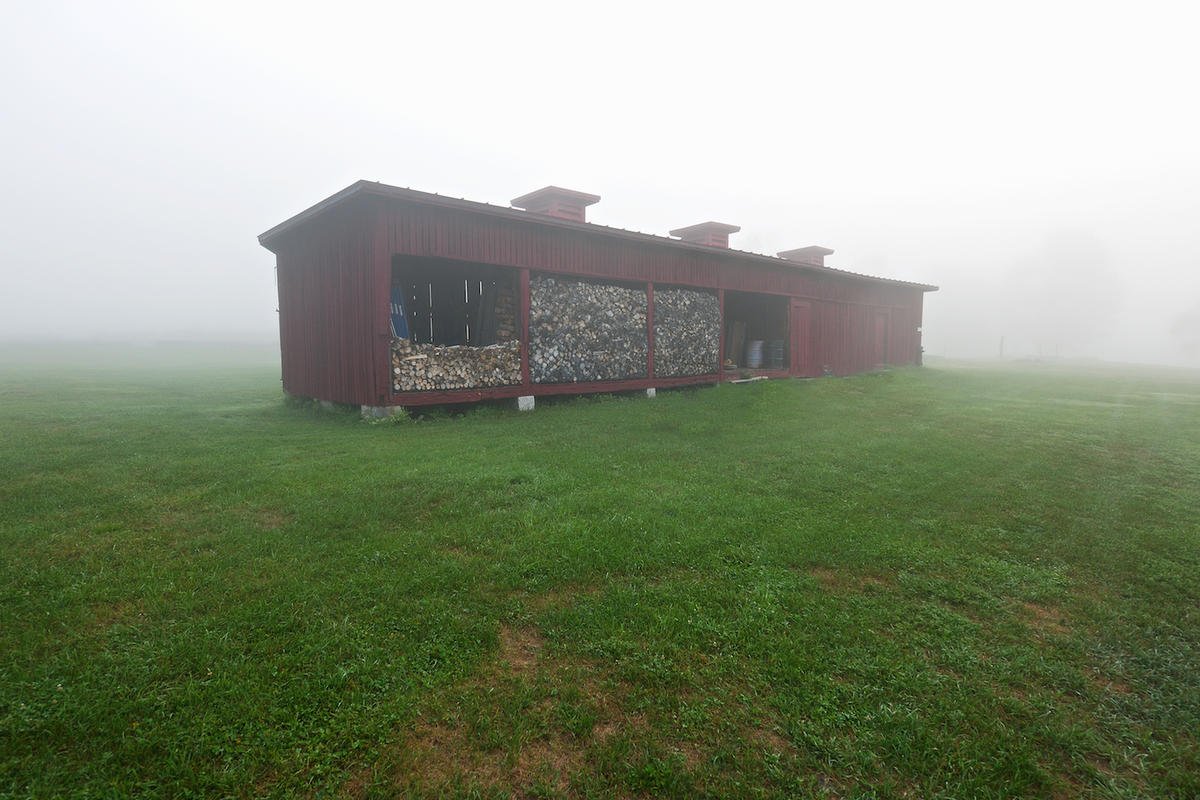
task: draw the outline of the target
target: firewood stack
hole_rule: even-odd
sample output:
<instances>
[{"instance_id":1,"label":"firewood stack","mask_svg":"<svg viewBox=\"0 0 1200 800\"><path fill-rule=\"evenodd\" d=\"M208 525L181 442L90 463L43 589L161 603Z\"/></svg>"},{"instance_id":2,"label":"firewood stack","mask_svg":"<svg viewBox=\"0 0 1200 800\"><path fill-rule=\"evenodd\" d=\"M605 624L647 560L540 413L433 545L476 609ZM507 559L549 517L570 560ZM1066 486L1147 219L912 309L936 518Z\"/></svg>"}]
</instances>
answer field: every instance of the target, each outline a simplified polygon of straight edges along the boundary
<instances>
[{"instance_id":1,"label":"firewood stack","mask_svg":"<svg viewBox=\"0 0 1200 800\"><path fill-rule=\"evenodd\" d=\"M719 371L719 353L721 330L721 318L719 300L710 293L681 289L656 289L654 295L655 376L672 377L715 374Z\"/></svg>"},{"instance_id":2,"label":"firewood stack","mask_svg":"<svg viewBox=\"0 0 1200 800\"><path fill-rule=\"evenodd\" d=\"M502 386L521 383L520 341L513 341L481 347L414 344L409 339L396 339L392 340L393 387L395 391L431 391Z\"/></svg>"},{"instance_id":3,"label":"firewood stack","mask_svg":"<svg viewBox=\"0 0 1200 800\"><path fill-rule=\"evenodd\" d=\"M505 283L498 288L495 307L495 314L497 325L496 337L498 342L505 343L518 338L516 303L511 286Z\"/></svg>"},{"instance_id":4,"label":"firewood stack","mask_svg":"<svg viewBox=\"0 0 1200 800\"><path fill-rule=\"evenodd\" d=\"M542 276L530 280L530 366L532 381L540 383L561 383L647 377L648 344L646 292L622 287Z\"/></svg>"}]
</instances>

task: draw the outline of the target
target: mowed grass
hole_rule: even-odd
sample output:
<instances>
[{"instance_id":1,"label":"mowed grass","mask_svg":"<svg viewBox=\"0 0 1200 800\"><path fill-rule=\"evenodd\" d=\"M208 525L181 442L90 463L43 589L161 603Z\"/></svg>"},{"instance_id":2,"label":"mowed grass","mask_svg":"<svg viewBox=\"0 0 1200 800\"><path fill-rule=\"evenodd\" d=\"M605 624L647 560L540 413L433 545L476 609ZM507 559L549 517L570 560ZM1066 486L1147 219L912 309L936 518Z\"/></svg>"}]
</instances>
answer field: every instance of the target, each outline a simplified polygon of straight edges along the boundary
<instances>
[{"instance_id":1,"label":"mowed grass","mask_svg":"<svg viewBox=\"0 0 1200 800\"><path fill-rule=\"evenodd\" d=\"M108 362L92 351L70 363L46 355L0 366L0 796L463 797L1194 798L1200 787L1200 377L1187 372L910 368L844 379L789 381L538 404L530 415L495 407L383 426L284 404L271 355L180 351L132 351Z\"/></svg>"}]
</instances>

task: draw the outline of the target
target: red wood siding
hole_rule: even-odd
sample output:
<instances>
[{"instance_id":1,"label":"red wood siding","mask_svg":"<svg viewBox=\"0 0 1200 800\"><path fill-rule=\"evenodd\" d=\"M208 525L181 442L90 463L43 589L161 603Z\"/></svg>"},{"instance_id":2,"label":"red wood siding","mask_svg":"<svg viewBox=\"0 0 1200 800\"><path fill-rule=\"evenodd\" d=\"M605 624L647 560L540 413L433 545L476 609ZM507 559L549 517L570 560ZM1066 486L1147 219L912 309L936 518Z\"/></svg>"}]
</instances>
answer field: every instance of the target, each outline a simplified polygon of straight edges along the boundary
<instances>
[{"instance_id":1,"label":"red wood siding","mask_svg":"<svg viewBox=\"0 0 1200 800\"><path fill-rule=\"evenodd\" d=\"M379 404L379 372L390 366L386 351L379 349L377 311L381 309L385 326L388 298L386 283L381 291L373 259L374 249L361 220L345 217L309 227L302 235L291 236L277 254L277 269L283 389L295 395L352 404Z\"/></svg>"},{"instance_id":2,"label":"red wood siding","mask_svg":"<svg viewBox=\"0 0 1200 800\"><path fill-rule=\"evenodd\" d=\"M617 238L603 231L579 231L550 227L536 220L513 220L461 210L430 207L418 203L374 198L378 222L384 227L393 253L446 258L638 283L648 282L811 297L837 301L888 305L922 296L919 288L887 284L864 277L817 274L796 266L748 261L740 252L715 249L707 252L681 248L669 241L640 242Z\"/></svg>"},{"instance_id":3,"label":"red wood siding","mask_svg":"<svg viewBox=\"0 0 1200 800\"><path fill-rule=\"evenodd\" d=\"M923 294L920 288L879 282L863 277L820 274L789 266L752 262L735 252L696 252L665 243L626 241L600 231L578 231L552 228L534 221L510 220L463 210L429 207L419 203L375 198L377 219L393 252L407 255L450 258L584 277L648 284L652 283L784 295L813 301L812 362L819 371L826 368L841 376L875 368L875 312L889 311L887 364L900 365L915 363L919 344L918 332Z\"/></svg>"},{"instance_id":4,"label":"red wood siding","mask_svg":"<svg viewBox=\"0 0 1200 800\"><path fill-rule=\"evenodd\" d=\"M865 277L821 273L718 249L693 249L670 241L634 240L610 231L558 227L541 221L408 199L365 194L352 197L273 237L270 247L277 255L283 388L294 394L346 403L375 405L466 401L515 395L618 390L718 380L720 376L533 387L528 378L528 275L530 270L639 285L651 292L654 284L716 290L724 311L724 290L789 296L808 303L808 374L829 371L844 375L874 368L880 360L878 341L886 341L886 363L900 366L918 361L923 297L922 287L891 284ZM498 389L394 395L391 391L389 300L393 255L441 258L496 265L518 269L523 386ZM876 319L883 319L887 327L877 336Z\"/></svg>"}]
</instances>

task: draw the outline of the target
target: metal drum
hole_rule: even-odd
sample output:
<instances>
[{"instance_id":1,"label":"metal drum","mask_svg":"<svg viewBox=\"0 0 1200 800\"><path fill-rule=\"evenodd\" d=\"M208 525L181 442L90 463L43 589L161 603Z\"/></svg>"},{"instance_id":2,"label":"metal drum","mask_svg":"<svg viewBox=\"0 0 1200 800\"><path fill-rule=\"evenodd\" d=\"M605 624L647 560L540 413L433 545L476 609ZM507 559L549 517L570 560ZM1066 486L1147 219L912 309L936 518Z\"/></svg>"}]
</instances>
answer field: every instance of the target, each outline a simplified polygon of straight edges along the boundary
<instances>
[{"instance_id":1,"label":"metal drum","mask_svg":"<svg viewBox=\"0 0 1200 800\"><path fill-rule=\"evenodd\" d=\"M746 364L748 368L755 369L761 368L763 363L763 340L753 340L748 343Z\"/></svg>"},{"instance_id":2,"label":"metal drum","mask_svg":"<svg viewBox=\"0 0 1200 800\"><path fill-rule=\"evenodd\" d=\"M769 355L766 359L770 369L777 370L781 370L785 368L784 361L784 340L770 340L768 351Z\"/></svg>"}]
</instances>

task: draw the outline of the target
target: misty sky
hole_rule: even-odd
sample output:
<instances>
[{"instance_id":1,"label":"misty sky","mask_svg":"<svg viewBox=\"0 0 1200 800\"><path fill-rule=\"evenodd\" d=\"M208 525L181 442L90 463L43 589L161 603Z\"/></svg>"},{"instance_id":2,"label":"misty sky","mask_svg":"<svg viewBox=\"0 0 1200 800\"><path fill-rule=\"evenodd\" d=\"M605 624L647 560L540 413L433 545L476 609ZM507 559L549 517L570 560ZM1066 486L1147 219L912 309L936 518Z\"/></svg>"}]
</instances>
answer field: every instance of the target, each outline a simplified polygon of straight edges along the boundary
<instances>
[{"instance_id":1,"label":"misty sky","mask_svg":"<svg viewBox=\"0 0 1200 800\"><path fill-rule=\"evenodd\" d=\"M816 243L834 248L830 266L942 286L926 297L925 346L932 355L996 357L1039 354L1200 365L1200 52L1188 3L643 3L29 3L10 6L0 36L4 232L0 239L0 338L207 338L269 340L277 336L274 257L256 243L257 234L360 178L498 204L550 183L600 195L588 220L652 233L711 219L741 225L730 246L767 253Z\"/></svg>"}]
</instances>

